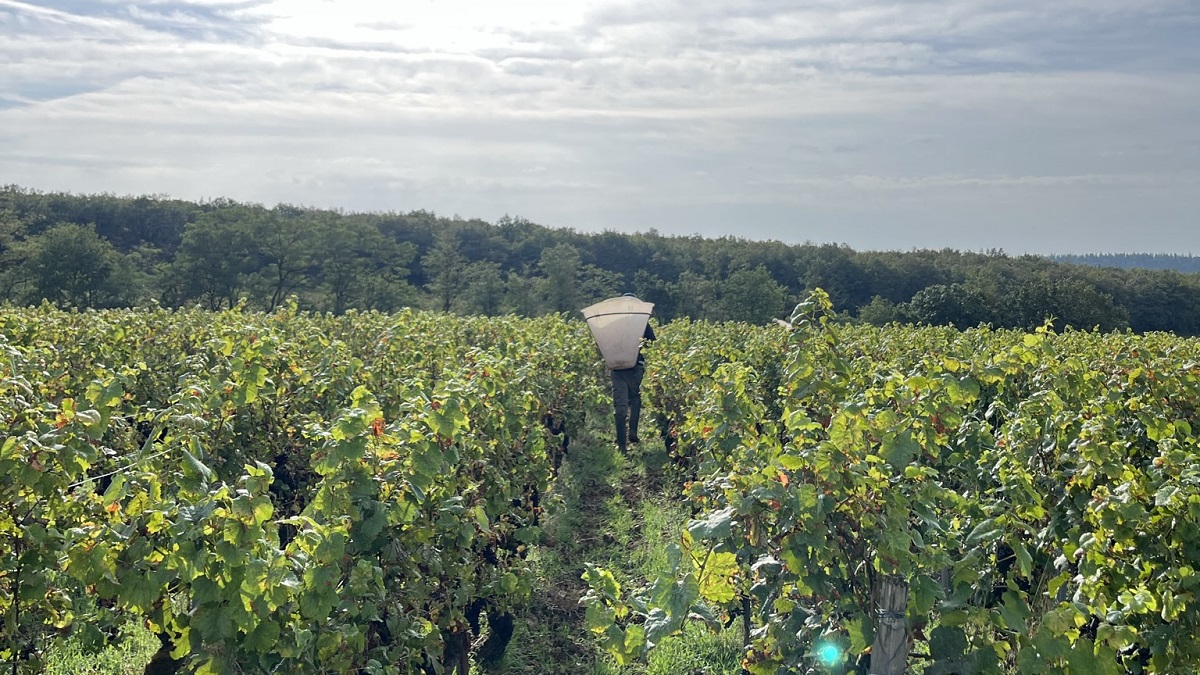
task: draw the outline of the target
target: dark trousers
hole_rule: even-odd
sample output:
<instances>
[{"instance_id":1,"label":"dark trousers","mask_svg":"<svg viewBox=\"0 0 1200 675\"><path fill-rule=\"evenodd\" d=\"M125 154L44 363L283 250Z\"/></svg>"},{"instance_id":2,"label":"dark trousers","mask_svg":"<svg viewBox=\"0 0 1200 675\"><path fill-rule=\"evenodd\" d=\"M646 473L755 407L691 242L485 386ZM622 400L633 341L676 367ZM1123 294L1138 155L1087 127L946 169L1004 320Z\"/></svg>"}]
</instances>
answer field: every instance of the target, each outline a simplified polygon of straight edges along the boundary
<instances>
[{"instance_id":1,"label":"dark trousers","mask_svg":"<svg viewBox=\"0 0 1200 675\"><path fill-rule=\"evenodd\" d=\"M611 370L612 395L614 410L618 416L627 417L633 404L640 408L641 401L640 386L644 376L645 366L640 364L632 368L621 370Z\"/></svg>"},{"instance_id":2,"label":"dark trousers","mask_svg":"<svg viewBox=\"0 0 1200 675\"><path fill-rule=\"evenodd\" d=\"M639 364L632 368L611 371L612 393L615 417L617 446L624 448L628 437L637 438L641 404L640 386L644 375L645 369L644 365Z\"/></svg>"}]
</instances>

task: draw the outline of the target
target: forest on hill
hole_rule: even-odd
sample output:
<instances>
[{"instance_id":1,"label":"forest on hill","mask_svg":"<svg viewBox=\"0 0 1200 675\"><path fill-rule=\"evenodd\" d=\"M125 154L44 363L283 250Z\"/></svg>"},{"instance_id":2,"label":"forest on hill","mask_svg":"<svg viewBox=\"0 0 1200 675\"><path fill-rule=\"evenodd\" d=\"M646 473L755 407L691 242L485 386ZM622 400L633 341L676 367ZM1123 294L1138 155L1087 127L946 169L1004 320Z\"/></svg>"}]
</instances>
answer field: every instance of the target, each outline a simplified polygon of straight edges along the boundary
<instances>
[{"instance_id":1,"label":"forest on hill","mask_svg":"<svg viewBox=\"0 0 1200 675\"><path fill-rule=\"evenodd\" d=\"M1200 258L1189 254L1110 253L1104 254L1063 254L1050 256L1055 261L1102 267L1112 267L1124 269L1146 269L1171 270L1187 273L1200 273Z\"/></svg>"},{"instance_id":2,"label":"forest on hill","mask_svg":"<svg viewBox=\"0 0 1200 675\"><path fill-rule=\"evenodd\" d=\"M1093 256L1067 262L1040 256L950 250L856 251L844 245L662 235L656 231L584 233L507 216L495 221L441 217L427 211L356 213L282 205L271 207L222 199L195 202L159 196L76 195L8 186L0 188L0 302L101 308L139 305L274 308L294 296L300 308L340 314L353 309L389 311L408 306L482 315L572 313L594 300L627 291L655 304L658 318L763 323L785 315L811 288L825 288L842 318L860 322L1031 328L1053 319L1055 326L1107 330L1172 331L1181 335L1200 335L1200 274L1167 269L1122 269L1114 261L1138 258ZM1177 267L1191 259L1183 256L1147 256L1173 260Z\"/></svg>"}]
</instances>

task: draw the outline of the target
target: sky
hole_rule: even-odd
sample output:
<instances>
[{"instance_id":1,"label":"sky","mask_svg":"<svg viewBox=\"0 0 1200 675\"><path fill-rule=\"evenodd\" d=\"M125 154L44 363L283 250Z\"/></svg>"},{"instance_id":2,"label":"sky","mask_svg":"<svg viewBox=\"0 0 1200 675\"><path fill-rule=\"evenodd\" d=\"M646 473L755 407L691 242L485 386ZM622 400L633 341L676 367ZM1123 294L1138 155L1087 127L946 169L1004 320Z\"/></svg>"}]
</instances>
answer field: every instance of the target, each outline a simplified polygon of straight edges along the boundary
<instances>
[{"instance_id":1,"label":"sky","mask_svg":"<svg viewBox=\"0 0 1200 675\"><path fill-rule=\"evenodd\" d=\"M0 183L50 191L281 203L356 211L426 211L492 222L505 215L586 232L616 231L846 244L858 250L960 249L1034 253L1149 252L1200 255L1200 0L640 0L635 2L578 0L0 0Z\"/></svg>"}]
</instances>

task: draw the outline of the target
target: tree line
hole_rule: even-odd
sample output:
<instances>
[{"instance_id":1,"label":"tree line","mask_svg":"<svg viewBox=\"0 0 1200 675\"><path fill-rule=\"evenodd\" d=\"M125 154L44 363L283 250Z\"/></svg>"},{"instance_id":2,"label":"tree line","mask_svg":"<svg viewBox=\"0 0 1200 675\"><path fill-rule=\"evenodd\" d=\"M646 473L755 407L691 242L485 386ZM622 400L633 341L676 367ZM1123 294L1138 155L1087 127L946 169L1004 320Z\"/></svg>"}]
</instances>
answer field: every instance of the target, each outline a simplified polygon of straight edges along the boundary
<instances>
[{"instance_id":1,"label":"tree line","mask_svg":"<svg viewBox=\"0 0 1200 675\"><path fill-rule=\"evenodd\" d=\"M951 250L856 251L845 245L754 241L734 237L666 236L655 231L583 233L506 216L495 222L438 216L428 211L356 213L281 205L270 207L221 199L193 202L161 196L79 195L0 187L0 302L102 308L140 305L275 308L293 296L301 308L340 314L352 309L390 311L409 306L480 315L570 313L597 299L629 291L655 304L658 318L764 323L783 315L812 288L825 288L841 318L861 322L1030 328L1052 319L1056 326L1106 330L1171 331L1181 335L1200 335L1200 274L1161 269L1126 269L1069 263L1039 256Z\"/></svg>"},{"instance_id":2,"label":"tree line","mask_svg":"<svg viewBox=\"0 0 1200 675\"><path fill-rule=\"evenodd\" d=\"M1200 273L1200 258L1189 254L1107 253L1103 254L1091 253L1089 254L1062 254L1050 256L1055 261L1103 267L1115 267L1125 269L1149 269L1172 270L1188 273Z\"/></svg>"}]
</instances>

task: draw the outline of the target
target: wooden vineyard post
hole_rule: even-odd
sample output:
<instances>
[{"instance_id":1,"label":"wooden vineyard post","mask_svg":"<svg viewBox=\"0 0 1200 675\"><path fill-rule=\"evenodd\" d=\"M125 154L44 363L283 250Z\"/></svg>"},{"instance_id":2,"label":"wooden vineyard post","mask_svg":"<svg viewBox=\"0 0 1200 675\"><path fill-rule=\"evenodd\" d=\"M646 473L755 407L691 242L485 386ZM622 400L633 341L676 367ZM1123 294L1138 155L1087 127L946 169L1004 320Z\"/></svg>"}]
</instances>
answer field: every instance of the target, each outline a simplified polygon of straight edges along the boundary
<instances>
[{"instance_id":1,"label":"wooden vineyard post","mask_svg":"<svg viewBox=\"0 0 1200 675\"><path fill-rule=\"evenodd\" d=\"M870 675L901 675L905 672L908 649L908 644L905 618L908 598L908 584L901 576L891 575L882 578L876 597L876 611L875 636L870 659Z\"/></svg>"}]
</instances>

